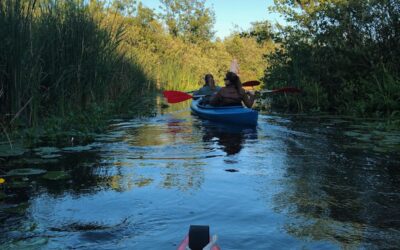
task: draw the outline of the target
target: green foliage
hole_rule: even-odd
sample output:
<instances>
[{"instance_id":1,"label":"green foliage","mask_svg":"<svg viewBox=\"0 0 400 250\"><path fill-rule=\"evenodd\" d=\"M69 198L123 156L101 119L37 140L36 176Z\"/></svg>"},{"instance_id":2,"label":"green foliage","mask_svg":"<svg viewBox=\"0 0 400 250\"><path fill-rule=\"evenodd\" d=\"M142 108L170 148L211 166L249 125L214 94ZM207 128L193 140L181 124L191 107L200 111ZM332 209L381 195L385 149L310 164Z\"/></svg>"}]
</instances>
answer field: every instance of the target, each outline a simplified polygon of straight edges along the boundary
<instances>
[{"instance_id":1,"label":"green foliage","mask_svg":"<svg viewBox=\"0 0 400 250\"><path fill-rule=\"evenodd\" d=\"M218 83L222 83L223 76L229 68L231 62L233 58L238 58L241 69L241 76L243 80L252 80L260 78L266 65L262 55L272 48L272 41L265 42L260 44L256 42L254 37L241 37L238 33L223 41L217 41L214 42L207 40L202 41L198 40L194 43L188 39L172 35L164 30L154 11L139 4L136 15L129 17L120 16L116 17L117 22L126 28L125 37L127 38L122 41L122 46L127 55L135 61L137 61L147 76L157 82L157 86L161 89L190 90L196 89L204 83L203 77L207 73L213 73Z\"/></svg>"},{"instance_id":2,"label":"green foliage","mask_svg":"<svg viewBox=\"0 0 400 250\"><path fill-rule=\"evenodd\" d=\"M263 75L264 70L268 64L264 59L264 55L269 51L273 51L274 45L271 40L266 42L261 43L257 42L257 38L251 37L245 37L240 34L235 34L225 39L224 44L228 53L234 58L238 59L240 63L240 76L243 81L254 79L260 79Z\"/></svg>"},{"instance_id":3,"label":"green foliage","mask_svg":"<svg viewBox=\"0 0 400 250\"><path fill-rule=\"evenodd\" d=\"M139 1L125 0L116 0L112 1L96 0L85 1L79 0L56 1L40 0L0 0L0 128L5 135L19 128L25 129L23 134L32 141L36 141L35 135L47 134L57 140L60 134L85 133L102 130L105 126L105 117L117 113L127 112L129 106L135 115L143 115L143 106L152 107L155 98L145 98L146 94L156 88L163 89L194 90L203 84L203 78L206 73L213 73L219 85L233 58L237 58L240 66L240 75L243 81L259 79L268 63L263 59L263 55L273 50L276 46L270 38L271 28L267 22L256 23L247 35L236 33L224 40L213 41L214 11L206 6L204 0L163 0L164 12L159 16L151 9L144 7Z\"/></svg>"},{"instance_id":4,"label":"green foliage","mask_svg":"<svg viewBox=\"0 0 400 250\"><path fill-rule=\"evenodd\" d=\"M375 72L368 78L362 78L357 81L350 82L345 82L340 93L337 97L338 108L341 113L348 113L358 115L367 115L393 117L399 116L400 104L400 79L393 77L393 75L384 68L379 72Z\"/></svg>"},{"instance_id":5,"label":"green foliage","mask_svg":"<svg viewBox=\"0 0 400 250\"><path fill-rule=\"evenodd\" d=\"M266 42L271 42L274 36L274 33L273 28L271 23L267 21L259 21L261 22L256 22L252 23L252 27L247 31L239 33L241 37L251 37L255 38L258 43L262 44Z\"/></svg>"},{"instance_id":6,"label":"green foliage","mask_svg":"<svg viewBox=\"0 0 400 250\"><path fill-rule=\"evenodd\" d=\"M133 15L136 10L137 1L133 0L113 0L112 3L112 9L115 11L124 15Z\"/></svg>"},{"instance_id":7,"label":"green foliage","mask_svg":"<svg viewBox=\"0 0 400 250\"><path fill-rule=\"evenodd\" d=\"M208 41L215 35L212 29L215 22L215 15L212 9L205 7L205 0L160 0L164 11L163 17L170 33L175 37L180 37L186 41L193 43Z\"/></svg>"},{"instance_id":8,"label":"green foliage","mask_svg":"<svg viewBox=\"0 0 400 250\"><path fill-rule=\"evenodd\" d=\"M305 1L276 0L274 10L283 14L290 25L286 27L281 27L280 32L276 34L275 41L281 45L275 52L267 57L269 65L265 72L264 80L266 84L274 87L285 86L295 86L304 89L304 96L301 100L303 104L314 101L314 105L302 105L311 109L319 107L325 110L341 113L348 112L360 115L389 115L398 110L398 91L400 70L398 60L400 53L400 39L399 35L400 19L400 2L389 0L382 1L378 0L364 1L343 0ZM318 89L327 97L327 104L320 105L320 99L309 93L313 88L309 88L309 82L318 85Z\"/></svg>"}]
</instances>

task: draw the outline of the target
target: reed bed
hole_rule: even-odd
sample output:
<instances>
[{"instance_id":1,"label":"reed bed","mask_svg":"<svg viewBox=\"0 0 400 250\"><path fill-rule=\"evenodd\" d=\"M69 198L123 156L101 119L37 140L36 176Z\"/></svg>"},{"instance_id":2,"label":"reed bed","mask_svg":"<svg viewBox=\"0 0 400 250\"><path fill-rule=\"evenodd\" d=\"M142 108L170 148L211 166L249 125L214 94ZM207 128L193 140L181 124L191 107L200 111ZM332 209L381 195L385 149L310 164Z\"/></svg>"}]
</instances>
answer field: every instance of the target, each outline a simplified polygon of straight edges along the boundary
<instances>
[{"instance_id":1,"label":"reed bed","mask_svg":"<svg viewBox=\"0 0 400 250\"><path fill-rule=\"evenodd\" d=\"M21 126L34 126L40 124L42 118L56 114L61 117L68 115L72 112L80 112L93 105L101 105L117 102L124 102L133 96L140 96L143 92L153 88L153 83L146 76L141 67L121 53L120 44L124 37L125 29L124 25L103 26L100 19L105 15L96 15L89 4L84 1L77 0L57 1L25 0L6 0L0 2L0 122L9 128Z\"/></svg>"}]
</instances>

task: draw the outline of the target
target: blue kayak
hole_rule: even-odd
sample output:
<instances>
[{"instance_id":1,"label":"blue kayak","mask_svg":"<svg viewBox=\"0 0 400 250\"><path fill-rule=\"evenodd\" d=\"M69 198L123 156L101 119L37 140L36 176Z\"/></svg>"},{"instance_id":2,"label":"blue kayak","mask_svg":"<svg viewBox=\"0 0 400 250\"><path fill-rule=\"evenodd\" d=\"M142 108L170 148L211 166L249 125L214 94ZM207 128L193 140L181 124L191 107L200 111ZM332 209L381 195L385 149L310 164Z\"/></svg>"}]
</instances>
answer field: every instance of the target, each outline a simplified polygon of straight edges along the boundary
<instances>
[{"instance_id":1,"label":"blue kayak","mask_svg":"<svg viewBox=\"0 0 400 250\"><path fill-rule=\"evenodd\" d=\"M226 123L230 123L239 125L256 126L258 117L258 112L252 109L246 108L242 106L227 106L217 107L209 105L199 105L201 98L197 99L193 99L191 105L192 113L204 119L220 122Z\"/></svg>"}]
</instances>

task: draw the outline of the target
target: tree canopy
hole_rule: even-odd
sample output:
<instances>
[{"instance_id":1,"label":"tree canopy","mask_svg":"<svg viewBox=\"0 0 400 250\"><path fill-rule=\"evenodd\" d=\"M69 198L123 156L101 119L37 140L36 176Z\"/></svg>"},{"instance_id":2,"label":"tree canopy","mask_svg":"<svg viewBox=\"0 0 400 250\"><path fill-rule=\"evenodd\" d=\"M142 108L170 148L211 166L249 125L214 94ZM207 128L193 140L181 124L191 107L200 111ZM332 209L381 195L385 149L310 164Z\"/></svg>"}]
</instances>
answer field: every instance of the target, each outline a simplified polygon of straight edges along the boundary
<instances>
[{"instance_id":1,"label":"tree canopy","mask_svg":"<svg viewBox=\"0 0 400 250\"><path fill-rule=\"evenodd\" d=\"M282 27L276 35L276 42L280 44L279 49L269 57L270 67L266 70L265 81L278 84L296 85L308 90L308 97L316 99L307 106L317 109L329 110L337 112L353 112L359 114L373 113L389 115L399 109L399 75L400 70L398 60L400 53L400 2L393 0L371 0L367 1L345 0L275 0L275 6L273 10L282 13L289 25Z\"/></svg>"},{"instance_id":2,"label":"tree canopy","mask_svg":"<svg viewBox=\"0 0 400 250\"><path fill-rule=\"evenodd\" d=\"M186 41L193 43L208 41L213 38L214 34L213 28L215 21L215 14L213 10L205 6L205 0L160 0L163 12L162 17L168 28L169 33L175 37L179 37Z\"/></svg>"}]
</instances>

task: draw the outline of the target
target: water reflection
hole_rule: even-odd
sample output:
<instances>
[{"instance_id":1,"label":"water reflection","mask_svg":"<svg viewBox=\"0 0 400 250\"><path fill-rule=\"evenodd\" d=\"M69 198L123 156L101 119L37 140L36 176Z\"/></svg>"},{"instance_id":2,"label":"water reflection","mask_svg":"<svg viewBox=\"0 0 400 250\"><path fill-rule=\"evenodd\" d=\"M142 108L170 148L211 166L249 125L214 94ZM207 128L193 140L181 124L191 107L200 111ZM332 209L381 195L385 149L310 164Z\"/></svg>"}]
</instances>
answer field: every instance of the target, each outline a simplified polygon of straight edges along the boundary
<instances>
[{"instance_id":1,"label":"water reflection","mask_svg":"<svg viewBox=\"0 0 400 250\"><path fill-rule=\"evenodd\" d=\"M112 178L109 184L114 190L129 191L136 186L141 188L149 186L167 189L176 189L184 191L199 189L204 181L204 160L207 156L195 150L198 147L196 142L200 140L198 131L194 131L187 112L172 111L150 120L145 123L136 121L126 122L114 126L113 132L120 130L124 132L120 139L125 143L117 145L104 145L104 152L102 156L104 162L109 168L109 174ZM114 157L119 154L118 158Z\"/></svg>"},{"instance_id":2,"label":"water reflection","mask_svg":"<svg viewBox=\"0 0 400 250\"><path fill-rule=\"evenodd\" d=\"M38 168L50 171L64 171L69 173L69 179L51 180L38 176L5 177L7 184L0 186L0 249L44 248L49 249L73 248L92 249L104 248L143 249L175 249L191 223L214 223L212 228L221 236L221 245L225 249L318 249L389 248L400 245L400 214L399 205L400 181L399 156L391 151L399 142L399 135L374 131L371 136L358 125L357 132L348 130L347 124L355 126L354 122L325 120L310 121L288 117L260 116L258 128L236 127L204 121L190 115L187 105L183 110L163 110L163 115L145 119L119 120L93 144L72 150L60 150L61 157L44 161L36 156L34 161L11 160L3 169L6 173L10 168ZM226 163L233 170L241 169L234 174L225 171ZM384 150L371 150L381 144ZM389 139L376 143L377 137ZM359 139L363 147L356 147Z\"/></svg>"},{"instance_id":3,"label":"water reflection","mask_svg":"<svg viewBox=\"0 0 400 250\"><path fill-rule=\"evenodd\" d=\"M6 184L0 187L5 195L0 198L0 222L2 226L0 228L0 245L6 249L38 249L42 245L46 245L50 236L42 237L43 233L38 228L38 223L32 220L32 215L33 203L41 194L45 194L53 199L61 199L68 195L78 198L85 194L90 195L94 195L100 191L98 187L104 185L104 179L99 177L96 173L98 165L99 154L94 151L71 154L67 153L62 157L63 161L40 161L41 158L30 158L26 161L12 160L6 163L5 169L9 169L18 168L22 169L31 168L38 168L47 170L47 174L56 171L63 173L68 173L69 178L56 179L46 178L46 174L38 175L14 176L6 176ZM38 162L41 164L35 164L31 162ZM52 206L45 202L46 206Z\"/></svg>"},{"instance_id":4,"label":"water reflection","mask_svg":"<svg viewBox=\"0 0 400 250\"><path fill-rule=\"evenodd\" d=\"M246 140L257 140L257 129L252 127L248 127L236 126L229 124L216 123L211 121L207 121L199 120L197 124L193 125L202 131L202 139L205 145L214 145L216 142L216 146L221 149L229 156L237 154L241 151Z\"/></svg>"},{"instance_id":5,"label":"water reflection","mask_svg":"<svg viewBox=\"0 0 400 250\"><path fill-rule=\"evenodd\" d=\"M394 176L400 176L400 171L394 164L396 156L392 156L392 161L388 162L388 155L374 155L371 151L357 150L350 150L342 145L349 145L348 138L342 136L347 131L346 127L340 126L322 128L310 121L298 120L293 119L291 123L285 123L295 133L281 140L286 144L282 148L287 156L285 164L285 177L280 184L282 190L274 196L275 208L277 212L288 213L293 219L290 223L285 225L287 232L299 238L311 238L315 240L328 240L334 242L344 248L354 248L374 246L378 245L383 248L390 248L400 244L400 239L395 230L400 228L400 220L392 218L400 218L399 197L400 185ZM314 130L318 128L318 133Z\"/></svg>"}]
</instances>

